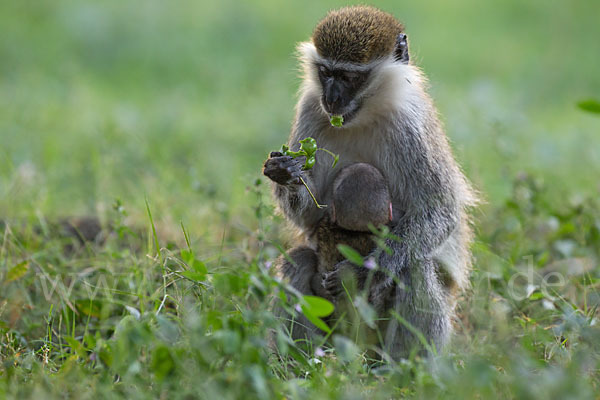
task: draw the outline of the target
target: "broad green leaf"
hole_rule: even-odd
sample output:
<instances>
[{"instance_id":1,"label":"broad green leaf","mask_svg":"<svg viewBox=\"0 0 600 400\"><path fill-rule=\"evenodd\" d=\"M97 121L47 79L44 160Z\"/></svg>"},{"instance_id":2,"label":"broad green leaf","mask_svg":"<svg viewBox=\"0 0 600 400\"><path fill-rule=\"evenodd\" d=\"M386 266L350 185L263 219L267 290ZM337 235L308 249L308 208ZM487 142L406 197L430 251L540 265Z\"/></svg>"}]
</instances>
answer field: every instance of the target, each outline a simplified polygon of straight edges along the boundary
<instances>
[{"instance_id":1,"label":"broad green leaf","mask_svg":"<svg viewBox=\"0 0 600 400\"><path fill-rule=\"evenodd\" d=\"M188 270L189 271L185 271L181 272L181 275L193 281L199 282L204 280L206 277L206 275L194 271Z\"/></svg>"},{"instance_id":2,"label":"broad green leaf","mask_svg":"<svg viewBox=\"0 0 600 400\"><path fill-rule=\"evenodd\" d=\"M208 271L204 263L196 259L192 259L194 260L187 264L191 267L191 269L183 272L180 274L187 278L196 281L205 281Z\"/></svg>"},{"instance_id":3,"label":"broad green leaf","mask_svg":"<svg viewBox=\"0 0 600 400\"><path fill-rule=\"evenodd\" d=\"M110 343L103 343L103 344L99 351L99 356L102 361L103 362L110 367L113 363L113 351Z\"/></svg>"},{"instance_id":4,"label":"broad green leaf","mask_svg":"<svg viewBox=\"0 0 600 400\"><path fill-rule=\"evenodd\" d=\"M194 271L194 272L206 275L208 272L207 268L204 263L196 259L192 262L191 266Z\"/></svg>"},{"instance_id":5,"label":"broad green leaf","mask_svg":"<svg viewBox=\"0 0 600 400\"><path fill-rule=\"evenodd\" d=\"M312 314L318 317L324 317L329 315L333 312L335 308L333 304L329 301L323 298L316 296L307 295L302 297L305 303L302 305L303 311L307 310Z\"/></svg>"},{"instance_id":6,"label":"broad green leaf","mask_svg":"<svg viewBox=\"0 0 600 400\"><path fill-rule=\"evenodd\" d=\"M324 317L329 315L333 312L335 308L333 304L327 300L317 296L302 296L304 304L301 305L302 312L310 322L311 322L320 329L331 334L331 330L328 326L320 317Z\"/></svg>"},{"instance_id":7,"label":"broad green leaf","mask_svg":"<svg viewBox=\"0 0 600 400\"><path fill-rule=\"evenodd\" d=\"M578 102L577 105L580 109L593 113L600 114L600 101L599 101L595 99L589 99Z\"/></svg>"},{"instance_id":8,"label":"broad green leaf","mask_svg":"<svg viewBox=\"0 0 600 400\"><path fill-rule=\"evenodd\" d=\"M541 292L535 292L530 296L530 300L537 300L545 298L545 295Z\"/></svg>"},{"instance_id":9,"label":"broad green leaf","mask_svg":"<svg viewBox=\"0 0 600 400\"><path fill-rule=\"evenodd\" d=\"M236 354L240 351L242 344L242 338L239 332L234 330L220 330L214 334L215 338L220 339L223 347L223 351L227 354Z\"/></svg>"},{"instance_id":10,"label":"broad green leaf","mask_svg":"<svg viewBox=\"0 0 600 400\"><path fill-rule=\"evenodd\" d=\"M25 275L26 272L28 271L29 265L27 261L23 261L10 269L7 273L6 279L6 283L14 281L20 278Z\"/></svg>"},{"instance_id":11,"label":"broad green leaf","mask_svg":"<svg viewBox=\"0 0 600 400\"><path fill-rule=\"evenodd\" d=\"M151 368L157 379L162 381L165 378L172 373L175 368L175 363L171 354L169 350L166 346L161 345L154 349L152 356Z\"/></svg>"},{"instance_id":12,"label":"broad green leaf","mask_svg":"<svg viewBox=\"0 0 600 400\"><path fill-rule=\"evenodd\" d=\"M181 250L180 253L182 259L186 264L190 264L192 263L194 259L193 252L189 250Z\"/></svg>"},{"instance_id":13,"label":"broad green leaf","mask_svg":"<svg viewBox=\"0 0 600 400\"><path fill-rule=\"evenodd\" d=\"M332 115L330 118L330 124L335 127L342 127L344 122L344 119L342 115Z\"/></svg>"},{"instance_id":14,"label":"broad green leaf","mask_svg":"<svg viewBox=\"0 0 600 400\"><path fill-rule=\"evenodd\" d=\"M316 327L328 333L332 332L328 325L322 320L318 317L313 314L303 306L302 305L302 309L303 313L309 321L313 323Z\"/></svg>"},{"instance_id":15,"label":"broad green leaf","mask_svg":"<svg viewBox=\"0 0 600 400\"><path fill-rule=\"evenodd\" d=\"M363 265L363 259L362 257L356 250L349 246L341 244L340 243L337 247L338 251L349 261L356 265L361 266Z\"/></svg>"}]
</instances>

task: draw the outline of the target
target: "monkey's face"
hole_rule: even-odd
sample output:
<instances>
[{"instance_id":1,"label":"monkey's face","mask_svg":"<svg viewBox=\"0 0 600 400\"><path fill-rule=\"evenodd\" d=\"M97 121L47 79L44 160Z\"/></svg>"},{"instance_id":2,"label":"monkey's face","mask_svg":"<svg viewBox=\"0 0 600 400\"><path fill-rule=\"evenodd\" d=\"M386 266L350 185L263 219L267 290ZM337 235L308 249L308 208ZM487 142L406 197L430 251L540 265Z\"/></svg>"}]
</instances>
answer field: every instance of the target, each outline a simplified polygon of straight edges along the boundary
<instances>
[{"instance_id":1,"label":"monkey's face","mask_svg":"<svg viewBox=\"0 0 600 400\"><path fill-rule=\"evenodd\" d=\"M345 124L349 122L357 115L362 103L360 95L368 80L370 73L370 69L336 65L332 63L318 63L316 66L320 83L322 87L321 105L324 110L330 117L333 115L342 115Z\"/></svg>"},{"instance_id":2,"label":"monkey's face","mask_svg":"<svg viewBox=\"0 0 600 400\"><path fill-rule=\"evenodd\" d=\"M321 107L330 117L331 125L338 126L339 119L331 116L343 116L343 126L354 119L366 100L377 94L369 89L370 81L377 81L377 68L387 62L408 63L408 57L406 37L403 25L391 15L375 8L367 6L354 6L332 11L316 25L312 38L312 47L305 45L301 47L306 74L310 78L318 76L314 83L321 86Z\"/></svg>"}]
</instances>

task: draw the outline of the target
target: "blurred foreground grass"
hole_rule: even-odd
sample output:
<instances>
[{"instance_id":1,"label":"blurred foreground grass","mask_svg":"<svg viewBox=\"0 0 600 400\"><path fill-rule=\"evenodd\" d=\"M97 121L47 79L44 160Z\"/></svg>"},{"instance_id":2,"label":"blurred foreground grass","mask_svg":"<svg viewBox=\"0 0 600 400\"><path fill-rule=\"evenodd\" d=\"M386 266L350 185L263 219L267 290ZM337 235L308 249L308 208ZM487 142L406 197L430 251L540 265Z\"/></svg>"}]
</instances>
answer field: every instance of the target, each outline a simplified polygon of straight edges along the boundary
<instances>
[{"instance_id":1,"label":"blurred foreground grass","mask_svg":"<svg viewBox=\"0 0 600 400\"><path fill-rule=\"evenodd\" d=\"M160 252L154 246L154 238L123 226L124 209L117 209L111 214L114 230L103 244L80 246L71 239L27 226L4 227L0 254L5 270L0 289L0 398L145 398L193 399L348 398L381 399L410 397L425 398L512 398L529 399L596 398L600 381L600 329L598 315L600 277L596 266L600 253L600 201L590 198L566 204L549 195L538 179L524 175L513 181L513 195L483 221L475 248L477 266L472 277L472 288L461 301L454 340L442 354L426 360L416 355L396 363L379 364L368 357L367 344L354 342L352 332L337 333L327 342L315 341L308 350L292 342L270 310L272 302L286 288L273 274L272 261L277 254L279 219L273 217L271 207L265 205L260 183L249 190L257 228L241 238L228 238L216 249L193 237L179 249L173 242L159 240ZM369 323L363 306L356 310L357 330ZM293 309L299 300L293 296L287 308ZM269 351L270 338L277 347L277 351Z\"/></svg>"},{"instance_id":2,"label":"blurred foreground grass","mask_svg":"<svg viewBox=\"0 0 600 400\"><path fill-rule=\"evenodd\" d=\"M316 21L339 2L259 2L102 2L0 2L0 218L8 221L0 229L0 398L52 397L111 398L119 395L130 398L340 398L441 397L594 398L599 383L598 262L600 243L600 119L575 108L577 101L600 94L598 1L417 2L374 1L406 22L414 57L430 77L435 98L461 163L489 202L477 219L476 267L472 292L462 300L457 336L448 351L433 363L414 357L405 362L377 368L365 361L362 349L341 336L315 354L304 354L280 332L279 349L289 357L284 362L265 351L267 331L278 326L267 305L281 287L267 267L279 250L282 220L273 216L265 185L254 186L264 157L287 139L298 83L293 44L308 38ZM96 214L114 229L103 244L82 247L68 243L49 226L58 216ZM162 252L158 255L149 227L145 198L150 204ZM542 277L557 271L565 281L547 289ZM179 221L189 232L189 250Z\"/></svg>"}]
</instances>

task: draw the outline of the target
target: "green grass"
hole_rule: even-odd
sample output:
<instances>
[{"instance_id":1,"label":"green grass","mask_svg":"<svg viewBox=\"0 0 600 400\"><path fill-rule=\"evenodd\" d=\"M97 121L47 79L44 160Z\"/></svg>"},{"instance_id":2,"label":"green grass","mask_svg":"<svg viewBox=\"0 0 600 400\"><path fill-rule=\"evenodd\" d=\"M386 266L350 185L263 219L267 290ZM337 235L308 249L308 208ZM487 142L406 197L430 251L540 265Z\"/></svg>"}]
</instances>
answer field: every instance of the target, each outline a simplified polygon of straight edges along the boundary
<instances>
[{"instance_id":1,"label":"green grass","mask_svg":"<svg viewBox=\"0 0 600 400\"><path fill-rule=\"evenodd\" d=\"M600 96L600 54L597 50L599 3L580 0L570 2L512 1L483 3L474 0L415 2L375 1L405 22L414 58L430 77L432 91L461 164L488 201L476 215L475 267L471 290L460 300L455 338L443 354L429 361L416 356L399 363L382 365L370 363L364 346L340 335L308 352L288 339L270 310L271 301L284 287L268 267L284 244L283 220L274 215L266 183L256 183L265 154L283 144L290 126L298 83L294 44L309 37L313 25L329 9L346 3L340 1L283 3L264 0L249 2L194 2L164 3L0 2L0 220L0 310L0 398L397 398L595 398L600 386L600 331L598 326L600 234L600 117L577 109L577 101ZM104 243L81 246L60 234L52 224L63 216L97 214L110 231ZM281 357L267 350L267 340L274 333Z\"/></svg>"}]
</instances>

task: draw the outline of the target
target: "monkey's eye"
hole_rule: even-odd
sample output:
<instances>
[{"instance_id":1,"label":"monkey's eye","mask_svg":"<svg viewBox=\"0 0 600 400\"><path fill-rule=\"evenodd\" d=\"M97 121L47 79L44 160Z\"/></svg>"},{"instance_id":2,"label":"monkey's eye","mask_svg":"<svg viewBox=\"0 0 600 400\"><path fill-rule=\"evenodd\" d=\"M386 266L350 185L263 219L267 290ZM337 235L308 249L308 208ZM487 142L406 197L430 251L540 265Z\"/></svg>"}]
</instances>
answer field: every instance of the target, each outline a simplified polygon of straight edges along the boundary
<instances>
[{"instance_id":1,"label":"monkey's eye","mask_svg":"<svg viewBox=\"0 0 600 400\"><path fill-rule=\"evenodd\" d=\"M360 74L355 72L344 72L343 75L344 79L348 81L355 81L359 79L360 78Z\"/></svg>"},{"instance_id":2,"label":"monkey's eye","mask_svg":"<svg viewBox=\"0 0 600 400\"><path fill-rule=\"evenodd\" d=\"M332 74L330 70L324 66L322 65L321 65L317 68L319 68L319 72L324 76L326 77L330 77Z\"/></svg>"}]
</instances>

